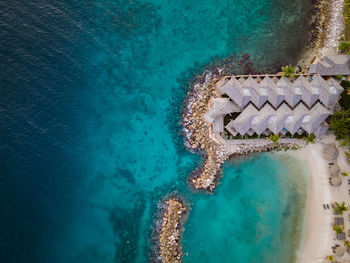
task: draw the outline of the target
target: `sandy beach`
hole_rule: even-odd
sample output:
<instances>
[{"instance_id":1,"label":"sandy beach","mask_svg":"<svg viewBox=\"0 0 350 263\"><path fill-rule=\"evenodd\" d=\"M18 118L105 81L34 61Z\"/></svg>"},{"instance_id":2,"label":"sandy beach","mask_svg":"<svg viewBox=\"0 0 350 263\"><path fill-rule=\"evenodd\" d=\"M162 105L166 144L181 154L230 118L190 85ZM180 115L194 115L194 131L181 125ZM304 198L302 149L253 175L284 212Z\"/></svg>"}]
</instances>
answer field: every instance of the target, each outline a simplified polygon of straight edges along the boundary
<instances>
[{"instance_id":1,"label":"sandy beach","mask_svg":"<svg viewBox=\"0 0 350 263\"><path fill-rule=\"evenodd\" d=\"M343 178L343 184L339 187L331 186L329 183L328 161L323 158L323 149L326 144L334 143L335 139L333 135L328 135L315 144L311 144L302 149L291 153L308 165L310 178L309 179L308 200L306 212L305 225L299 256L298 262L301 263L325 262L325 257L332 254L332 246L338 244L343 246L343 241L337 241L335 233L332 229L334 218L331 206L329 210L323 208L323 204L330 204L335 201L340 202L345 201L349 206L349 196L348 192L349 186L347 183L347 177ZM345 161L344 149L340 148L336 142L339 152L337 163L342 171L350 171L350 165ZM348 214L344 214L346 232L349 228ZM346 253L341 259L343 263L345 259L350 259L350 254Z\"/></svg>"}]
</instances>

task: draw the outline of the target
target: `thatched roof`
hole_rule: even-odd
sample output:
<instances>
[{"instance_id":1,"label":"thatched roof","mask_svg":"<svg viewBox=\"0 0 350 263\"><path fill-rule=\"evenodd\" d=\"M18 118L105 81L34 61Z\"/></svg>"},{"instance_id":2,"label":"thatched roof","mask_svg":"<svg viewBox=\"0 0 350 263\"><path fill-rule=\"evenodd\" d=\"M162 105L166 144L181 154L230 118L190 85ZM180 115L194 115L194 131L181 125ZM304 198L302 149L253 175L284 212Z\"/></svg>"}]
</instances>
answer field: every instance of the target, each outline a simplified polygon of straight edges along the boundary
<instances>
[{"instance_id":1,"label":"thatched roof","mask_svg":"<svg viewBox=\"0 0 350 263\"><path fill-rule=\"evenodd\" d=\"M334 176L330 178L330 181L331 185L336 186L340 186L342 183L342 179L338 176Z\"/></svg>"},{"instance_id":2,"label":"thatched roof","mask_svg":"<svg viewBox=\"0 0 350 263\"><path fill-rule=\"evenodd\" d=\"M332 144L328 144L324 147L323 152L323 156L326 160L331 162L336 160L338 156L338 151L334 143Z\"/></svg>"},{"instance_id":3,"label":"thatched roof","mask_svg":"<svg viewBox=\"0 0 350 263\"><path fill-rule=\"evenodd\" d=\"M330 113L320 104L314 107L310 110L300 103L293 111L286 105L282 104L277 110L273 109L268 103L258 111L252 104L249 104L237 118L229 123L226 127L230 130L236 130L239 134L244 135L251 129L257 134L260 135L267 129L274 133L279 133L285 129L293 135L300 129L307 131L310 134L317 130L321 123L324 122Z\"/></svg>"},{"instance_id":4,"label":"thatched roof","mask_svg":"<svg viewBox=\"0 0 350 263\"><path fill-rule=\"evenodd\" d=\"M287 78L283 77L276 82L268 76L258 83L257 80L250 76L246 79L242 78L238 79L233 76L229 79L225 78L221 81L219 81L216 87L219 92L227 94L239 107L244 108L250 101L259 109L263 106L265 102L268 102L275 108L279 107L283 101L287 102L289 106L294 107L301 101L302 101L309 107L313 106L316 101L320 100L325 107L330 107L337 102L343 89L335 79L330 79L328 82L319 75L315 75L310 79L301 76L293 83Z\"/></svg>"},{"instance_id":5,"label":"thatched roof","mask_svg":"<svg viewBox=\"0 0 350 263\"><path fill-rule=\"evenodd\" d=\"M339 166L336 164L332 164L334 165L329 165L329 172L330 176L339 176L340 170Z\"/></svg>"},{"instance_id":6,"label":"thatched roof","mask_svg":"<svg viewBox=\"0 0 350 263\"><path fill-rule=\"evenodd\" d=\"M317 74L317 73L323 76L345 75L350 75L350 56L346 55L337 55L333 56L328 56L324 57L323 61L321 61L316 64L314 64L310 65L309 69L309 73L312 74Z\"/></svg>"},{"instance_id":7,"label":"thatched roof","mask_svg":"<svg viewBox=\"0 0 350 263\"><path fill-rule=\"evenodd\" d=\"M345 248L341 246L339 246L335 248L335 253L336 255L341 257L342 256L345 254Z\"/></svg>"},{"instance_id":8,"label":"thatched roof","mask_svg":"<svg viewBox=\"0 0 350 263\"><path fill-rule=\"evenodd\" d=\"M204 118L210 123L213 123L216 118L223 115L229 114L235 112L240 112L241 110L238 106L227 98L215 98L211 100L211 106L208 112L204 114Z\"/></svg>"}]
</instances>

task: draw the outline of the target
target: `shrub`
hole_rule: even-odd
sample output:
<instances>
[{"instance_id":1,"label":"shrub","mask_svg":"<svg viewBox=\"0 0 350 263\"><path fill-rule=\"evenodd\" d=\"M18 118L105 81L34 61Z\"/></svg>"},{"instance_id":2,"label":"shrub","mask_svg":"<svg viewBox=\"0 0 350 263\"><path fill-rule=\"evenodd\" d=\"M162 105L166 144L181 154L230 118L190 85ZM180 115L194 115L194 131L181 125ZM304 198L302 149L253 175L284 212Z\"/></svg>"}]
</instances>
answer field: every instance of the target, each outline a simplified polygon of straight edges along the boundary
<instances>
[{"instance_id":1,"label":"shrub","mask_svg":"<svg viewBox=\"0 0 350 263\"><path fill-rule=\"evenodd\" d=\"M342 107L346 110L346 109L350 109L350 81L343 81L342 80L341 85L344 89L344 90L341 94L341 98L340 102Z\"/></svg>"},{"instance_id":2,"label":"shrub","mask_svg":"<svg viewBox=\"0 0 350 263\"><path fill-rule=\"evenodd\" d=\"M337 202L335 202L333 208L337 213L338 214L343 214L344 211L348 211L348 207L346 206L345 202L343 202L340 204Z\"/></svg>"},{"instance_id":3,"label":"shrub","mask_svg":"<svg viewBox=\"0 0 350 263\"><path fill-rule=\"evenodd\" d=\"M278 142L280 138L279 134L271 134L267 139L273 142L273 144L277 143Z\"/></svg>"},{"instance_id":4,"label":"shrub","mask_svg":"<svg viewBox=\"0 0 350 263\"><path fill-rule=\"evenodd\" d=\"M344 233L343 232L344 230L344 226L342 225L334 224L333 226L333 230L338 234Z\"/></svg>"},{"instance_id":5,"label":"shrub","mask_svg":"<svg viewBox=\"0 0 350 263\"><path fill-rule=\"evenodd\" d=\"M339 51L342 52L349 53L350 49L350 41L342 41L344 42L340 42L338 46Z\"/></svg>"},{"instance_id":6,"label":"shrub","mask_svg":"<svg viewBox=\"0 0 350 263\"><path fill-rule=\"evenodd\" d=\"M337 79L335 80L341 81L343 76L341 75L337 75L333 77L335 78L333 79Z\"/></svg>"},{"instance_id":7,"label":"shrub","mask_svg":"<svg viewBox=\"0 0 350 263\"><path fill-rule=\"evenodd\" d=\"M295 76L295 69L296 71L295 67L290 66L292 65L288 65L284 67L282 67L282 75L283 77L287 77L294 78Z\"/></svg>"},{"instance_id":8,"label":"shrub","mask_svg":"<svg viewBox=\"0 0 350 263\"><path fill-rule=\"evenodd\" d=\"M348 110L344 110L336 112L332 117L331 121L330 122L330 127L334 132L337 138L341 140L348 146L350 145L350 109L346 109Z\"/></svg>"},{"instance_id":9,"label":"shrub","mask_svg":"<svg viewBox=\"0 0 350 263\"><path fill-rule=\"evenodd\" d=\"M326 257L326 260L330 262L334 262L334 256L332 255L330 255Z\"/></svg>"},{"instance_id":10,"label":"shrub","mask_svg":"<svg viewBox=\"0 0 350 263\"><path fill-rule=\"evenodd\" d=\"M303 137L303 138L306 142L306 144L313 143L315 143L316 136L312 133L311 135Z\"/></svg>"}]
</instances>

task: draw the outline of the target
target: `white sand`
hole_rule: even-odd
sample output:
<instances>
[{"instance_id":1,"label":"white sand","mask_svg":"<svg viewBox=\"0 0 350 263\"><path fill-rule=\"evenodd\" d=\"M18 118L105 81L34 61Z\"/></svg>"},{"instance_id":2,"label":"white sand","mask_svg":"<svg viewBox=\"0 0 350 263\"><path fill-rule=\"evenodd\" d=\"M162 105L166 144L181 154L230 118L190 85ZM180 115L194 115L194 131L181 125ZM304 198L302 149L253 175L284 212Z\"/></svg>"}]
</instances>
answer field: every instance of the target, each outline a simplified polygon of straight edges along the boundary
<instances>
[{"instance_id":1,"label":"white sand","mask_svg":"<svg viewBox=\"0 0 350 263\"><path fill-rule=\"evenodd\" d=\"M350 187L347 181L349 178L343 176L343 184L339 187L334 187L329 184L328 167L328 162L323 157L323 149L325 144L335 142L334 136L326 136L321 141L315 144L311 144L302 149L295 152L295 156L306 162L309 166L310 174L308 197L308 202L306 212L306 225L304 231L304 239L301 245L301 250L299 254L299 263L308 263L325 262L325 256L333 254L331 247L336 244L343 245L343 241L335 241L336 236L332 228L334 217L332 213L332 208L324 210L323 204L330 204L335 201L341 202L344 201L349 205L349 197L348 190ZM346 162L344 155L344 150L338 147L339 153L337 162L342 171L350 171L350 167ZM345 225L346 234L349 229L348 213L344 213ZM340 260L350 259L350 254L346 253Z\"/></svg>"}]
</instances>

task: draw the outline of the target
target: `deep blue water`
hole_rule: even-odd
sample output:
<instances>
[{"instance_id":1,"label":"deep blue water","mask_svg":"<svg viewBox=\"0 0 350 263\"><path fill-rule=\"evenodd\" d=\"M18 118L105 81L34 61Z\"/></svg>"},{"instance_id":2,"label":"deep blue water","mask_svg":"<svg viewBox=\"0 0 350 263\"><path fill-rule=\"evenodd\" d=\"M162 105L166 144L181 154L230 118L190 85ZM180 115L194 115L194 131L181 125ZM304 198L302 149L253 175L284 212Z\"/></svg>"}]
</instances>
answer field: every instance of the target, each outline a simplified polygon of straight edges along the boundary
<instances>
[{"instance_id":1,"label":"deep blue water","mask_svg":"<svg viewBox=\"0 0 350 263\"><path fill-rule=\"evenodd\" d=\"M200 158L185 150L178 123L180 117L179 110L187 92L189 81L211 64L234 54L233 64L245 53L249 54L255 69L275 71L282 65L296 62L298 53L305 44L309 29L306 23L311 11L311 1L241 0L198 1L193 0L167 1L116 0L84 1L15 1L0 1L0 209L0 257L2 262L148 262L151 232L157 213L157 205L168 193L179 192L195 206L196 195L188 189L185 179L200 162ZM184 248L190 255L192 247Z\"/></svg>"}]
</instances>

